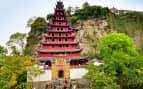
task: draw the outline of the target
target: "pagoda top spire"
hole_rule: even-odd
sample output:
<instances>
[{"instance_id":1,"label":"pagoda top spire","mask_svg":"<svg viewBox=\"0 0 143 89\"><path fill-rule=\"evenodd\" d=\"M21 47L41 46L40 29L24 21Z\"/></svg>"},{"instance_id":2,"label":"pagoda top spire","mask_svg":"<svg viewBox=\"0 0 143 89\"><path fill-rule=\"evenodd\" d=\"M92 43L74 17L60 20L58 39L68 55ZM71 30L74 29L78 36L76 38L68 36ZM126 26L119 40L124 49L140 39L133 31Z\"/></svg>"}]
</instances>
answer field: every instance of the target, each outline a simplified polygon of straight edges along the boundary
<instances>
[{"instance_id":1,"label":"pagoda top spire","mask_svg":"<svg viewBox=\"0 0 143 89\"><path fill-rule=\"evenodd\" d=\"M60 0L58 2L57 0L56 8L63 8L64 6L62 1Z\"/></svg>"},{"instance_id":2,"label":"pagoda top spire","mask_svg":"<svg viewBox=\"0 0 143 89\"><path fill-rule=\"evenodd\" d=\"M58 1L57 2L58 5L63 5L63 2L60 0Z\"/></svg>"}]
</instances>

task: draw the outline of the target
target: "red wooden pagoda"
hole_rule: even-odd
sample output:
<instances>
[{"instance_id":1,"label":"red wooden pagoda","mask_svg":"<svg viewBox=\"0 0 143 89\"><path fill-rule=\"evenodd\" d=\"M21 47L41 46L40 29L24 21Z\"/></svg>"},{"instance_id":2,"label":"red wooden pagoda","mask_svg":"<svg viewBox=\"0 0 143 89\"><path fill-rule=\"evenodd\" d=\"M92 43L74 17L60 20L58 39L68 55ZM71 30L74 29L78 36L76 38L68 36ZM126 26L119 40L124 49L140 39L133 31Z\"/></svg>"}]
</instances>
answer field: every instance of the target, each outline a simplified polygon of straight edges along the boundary
<instances>
[{"instance_id":1,"label":"red wooden pagoda","mask_svg":"<svg viewBox=\"0 0 143 89\"><path fill-rule=\"evenodd\" d=\"M52 19L52 23L50 25L50 29L47 30L47 35L44 36L46 41L45 42L41 42L41 44L43 47L43 49L38 50L38 53L40 57L39 59L42 64L46 65L50 68L58 68L59 66L54 67L56 66L54 65L62 65L60 66L65 67L67 64L69 67L69 68L73 66L86 65L88 62L88 58L81 58L79 57L82 50L83 49L77 49L77 47L79 44L78 42L74 42L74 40L76 36L76 34L79 30L80 29L76 29L70 28L70 26L67 22L67 20L63 3L60 1L58 1L56 6L54 15ZM58 61L59 60L63 58L67 59L66 60L62 62L62 63L64 64L56 64L54 60L56 60L56 57ZM62 77L65 78L66 76L65 72ZM59 72L58 71L54 73L62 73L61 71ZM62 76L62 75L58 74L56 74L60 76L58 77ZM62 67L63 71L64 72L64 70ZM56 62L59 63L61 62ZM53 73L52 75L54 75ZM58 78L57 76L56 78Z\"/></svg>"}]
</instances>

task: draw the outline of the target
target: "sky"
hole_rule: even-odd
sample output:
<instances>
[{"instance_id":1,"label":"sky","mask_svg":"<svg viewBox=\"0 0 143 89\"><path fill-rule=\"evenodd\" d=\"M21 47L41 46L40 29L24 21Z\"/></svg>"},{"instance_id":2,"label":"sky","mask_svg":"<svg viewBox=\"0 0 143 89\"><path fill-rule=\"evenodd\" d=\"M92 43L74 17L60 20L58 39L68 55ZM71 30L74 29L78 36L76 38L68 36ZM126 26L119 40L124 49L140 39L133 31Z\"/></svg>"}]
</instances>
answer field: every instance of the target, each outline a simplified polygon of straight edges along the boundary
<instances>
[{"instance_id":1,"label":"sky","mask_svg":"<svg viewBox=\"0 0 143 89\"><path fill-rule=\"evenodd\" d=\"M55 5L57 0L0 0L0 45L5 46L6 46L5 44L9 39L10 35L17 32L24 33L28 33L30 30L30 28L26 27L27 21L31 18L35 16L38 17L47 17L45 16L49 13L53 13L54 11ZM104 7L108 7L110 8L114 7L118 9L130 10L143 11L143 0L60 0L63 1L65 8L69 7L67 6L77 7L75 6L81 7L84 2L88 2L91 5L99 5Z\"/></svg>"}]
</instances>

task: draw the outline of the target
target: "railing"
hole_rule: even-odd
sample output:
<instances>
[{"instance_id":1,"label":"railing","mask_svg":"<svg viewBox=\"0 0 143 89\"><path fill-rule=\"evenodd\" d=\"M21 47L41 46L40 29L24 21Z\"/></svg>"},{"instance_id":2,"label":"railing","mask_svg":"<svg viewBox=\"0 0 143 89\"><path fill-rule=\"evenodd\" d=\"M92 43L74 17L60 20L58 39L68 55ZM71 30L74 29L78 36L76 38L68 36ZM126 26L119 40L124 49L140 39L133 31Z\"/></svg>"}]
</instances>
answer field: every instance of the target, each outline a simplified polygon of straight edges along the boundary
<instances>
[{"instance_id":1,"label":"railing","mask_svg":"<svg viewBox=\"0 0 143 89\"><path fill-rule=\"evenodd\" d=\"M56 14L54 15L61 16L65 16L65 14Z\"/></svg>"},{"instance_id":2,"label":"railing","mask_svg":"<svg viewBox=\"0 0 143 89\"><path fill-rule=\"evenodd\" d=\"M55 26L66 27L70 25L57 25L52 24L50 25Z\"/></svg>"},{"instance_id":3,"label":"railing","mask_svg":"<svg viewBox=\"0 0 143 89\"><path fill-rule=\"evenodd\" d=\"M65 11L65 9L54 9L57 11Z\"/></svg>"}]
</instances>

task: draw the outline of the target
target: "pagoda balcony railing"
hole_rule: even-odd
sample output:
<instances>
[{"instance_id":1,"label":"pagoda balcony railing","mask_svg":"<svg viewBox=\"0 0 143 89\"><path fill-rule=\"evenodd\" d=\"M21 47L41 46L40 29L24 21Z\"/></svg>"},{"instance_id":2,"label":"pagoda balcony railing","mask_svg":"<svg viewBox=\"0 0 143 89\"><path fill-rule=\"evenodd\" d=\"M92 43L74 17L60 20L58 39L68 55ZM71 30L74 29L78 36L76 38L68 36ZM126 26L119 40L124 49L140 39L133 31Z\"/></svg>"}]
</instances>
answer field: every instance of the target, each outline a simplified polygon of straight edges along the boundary
<instances>
[{"instance_id":1,"label":"pagoda balcony railing","mask_svg":"<svg viewBox=\"0 0 143 89\"><path fill-rule=\"evenodd\" d=\"M47 30L47 32L52 33L68 33L73 31L71 30L63 31L59 31Z\"/></svg>"},{"instance_id":2,"label":"pagoda balcony railing","mask_svg":"<svg viewBox=\"0 0 143 89\"><path fill-rule=\"evenodd\" d=\"M50 24L51 26L56 27L68 27L70 25L60 25Z\"/></svg>"},{"instance_id":3,"label":"pagoda balcony railing","mask_svg":"<svg viewBox=\"0 0 143 89\"><path fill-rule=\"evenodd\" d=\"M40 42L41 44L46 45L75 45L80 44L78 42L68 43L50 43L44 42Z\"/></svg>"},{"instance_id":4,"label":"pagoda balcony railing","mask_svg":"<svg viewBox=\"0 0 143 89\"><path fill-rule=\"evenodd\" d=\"M75 38L75 35L71 36L50 36L44 35L45 38Z\"/></svg>"},{"instance_id":5,"label":"pagoda balcony railing","mask_svg":"<svg viewBox=\"0 0 143 89\"><path fill-rule=\"evenodd\" d=\"M62 22L67 21L67 19L51 19L54 21Z\"/></svg>"},{"instance_id":6,"label":"pagoda balcony railing","mask_svg":"<svg viewBox=\"0 0 143 89\"><path fill-rule=\"evenodd\" d=\"M65 9L60 9L56 8L55 11L59 11L60 12L65 11Z\"/></svg>"},{"instance_id":7,"label":"pagoda balcony railing","mask_svg":"<svg viewBox=\"0 0 143 89\"><path fill-rule=\"evenodd\" d=\"M57 16L66 16L66 14L54 14Z\"/></svg>"}]
</instances>

